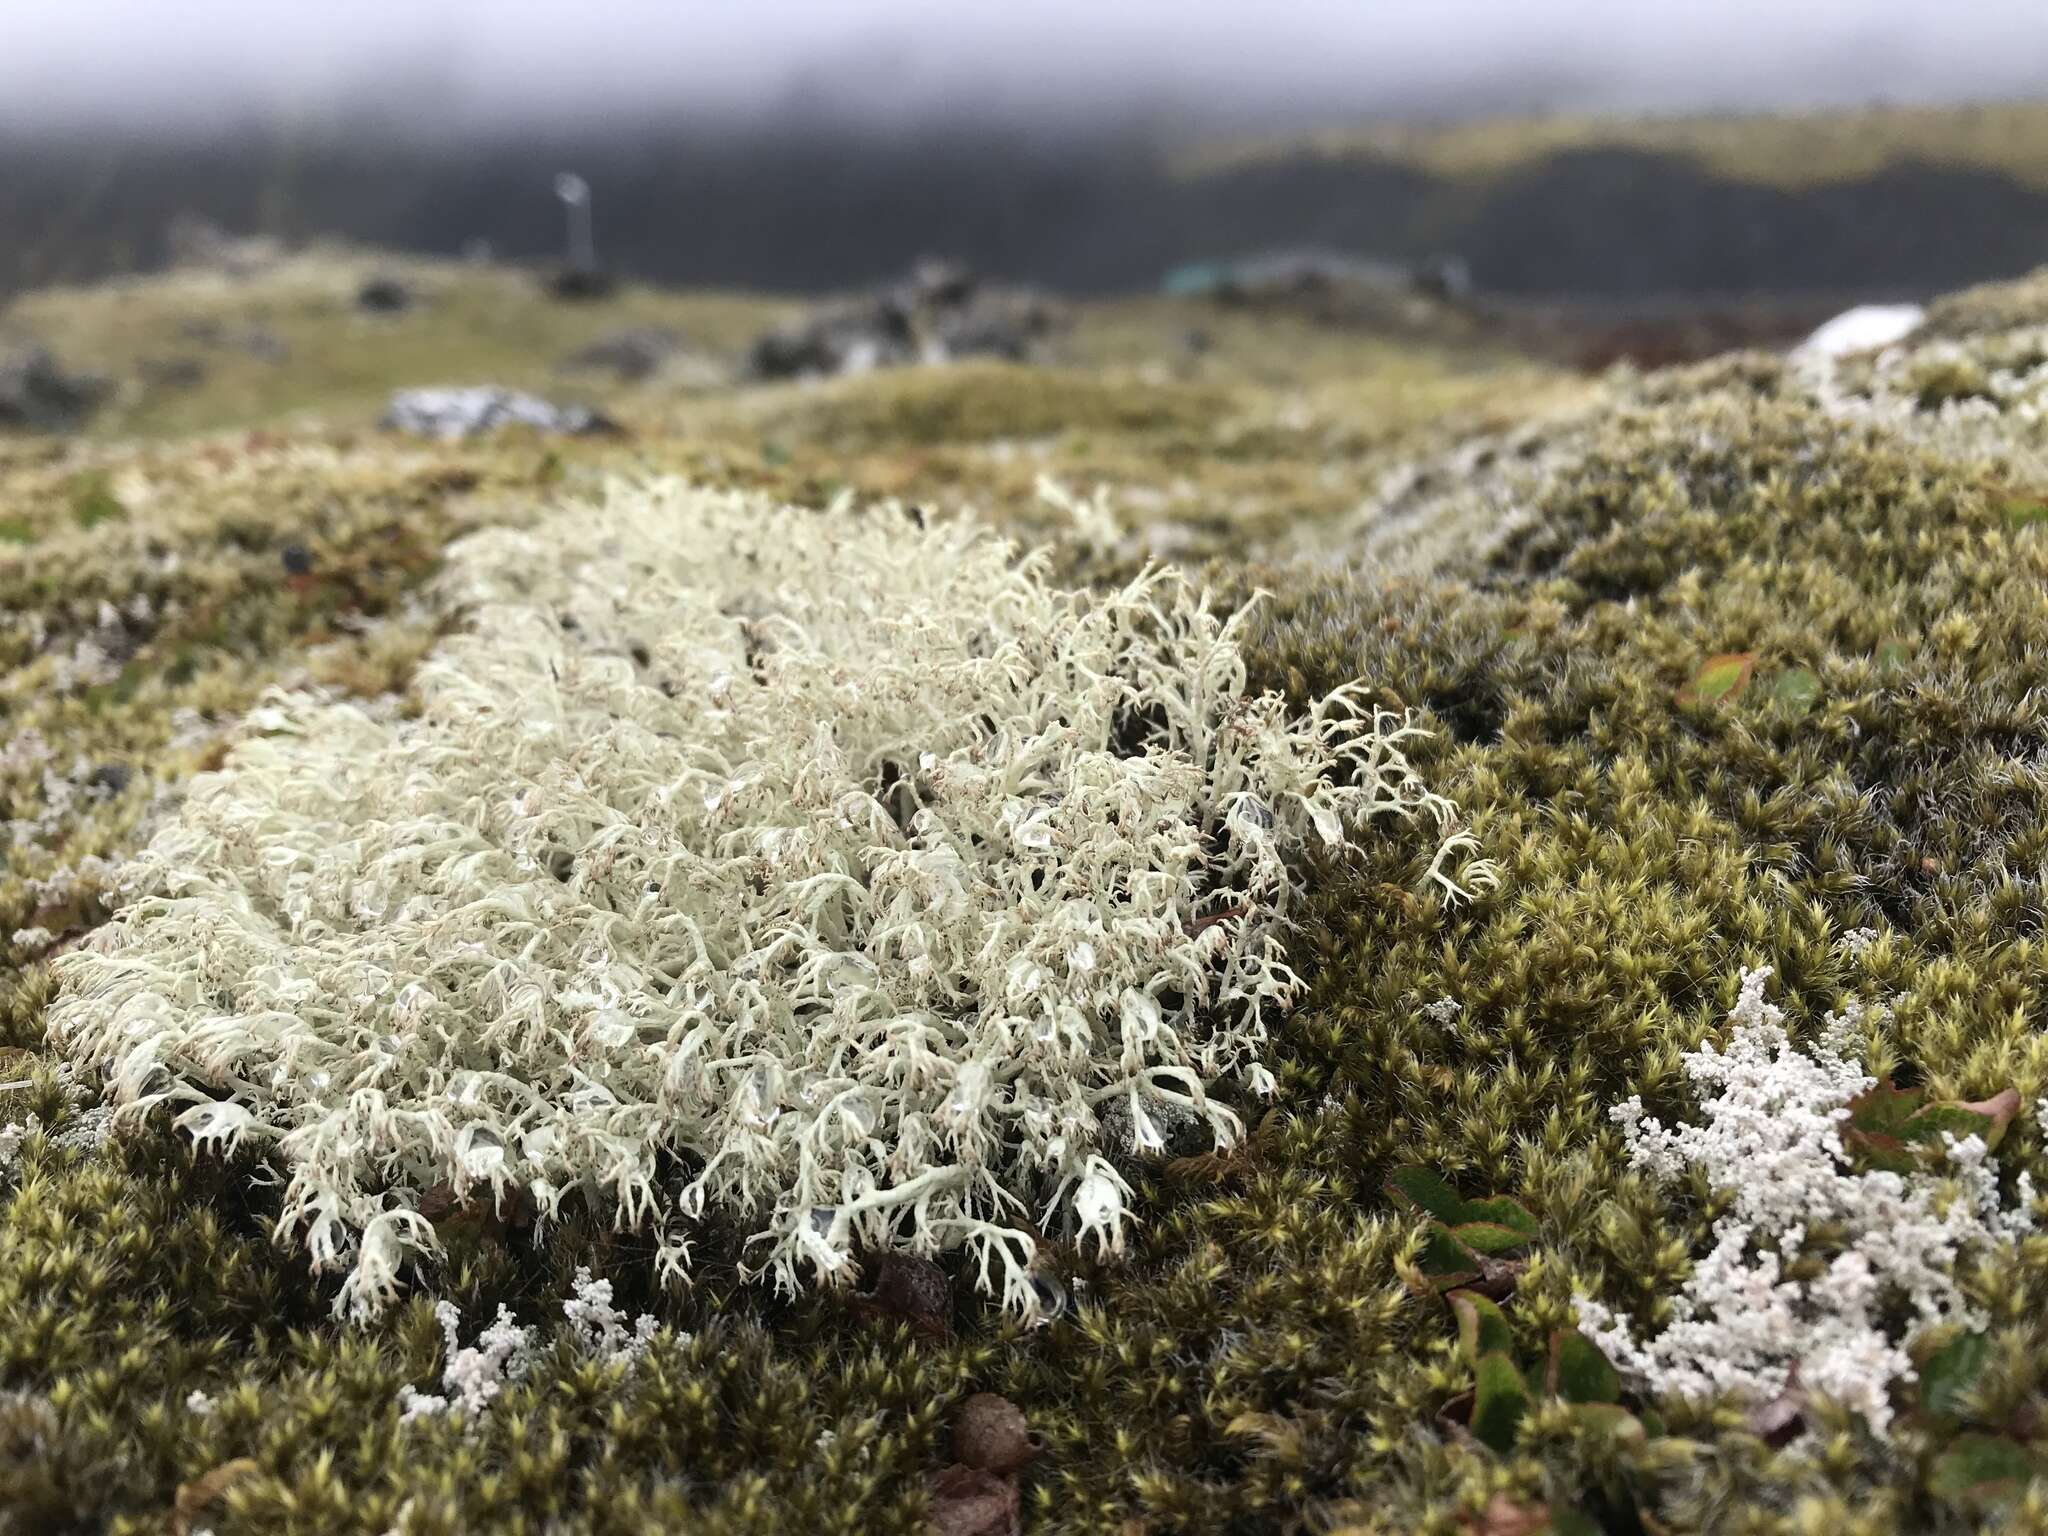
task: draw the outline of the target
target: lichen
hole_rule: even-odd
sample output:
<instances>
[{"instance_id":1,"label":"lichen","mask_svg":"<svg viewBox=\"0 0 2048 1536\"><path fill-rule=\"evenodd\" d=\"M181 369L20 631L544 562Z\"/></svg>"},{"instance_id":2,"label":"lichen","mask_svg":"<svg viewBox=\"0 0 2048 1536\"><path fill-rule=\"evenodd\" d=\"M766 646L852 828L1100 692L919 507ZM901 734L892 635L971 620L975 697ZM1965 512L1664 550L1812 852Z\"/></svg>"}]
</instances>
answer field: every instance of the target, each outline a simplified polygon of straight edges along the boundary
<instances>
[{"instance_id":1,"label":"lichen","mask_svg":"<svg viewBox=\"0 0 2048 1536\"><path fill-rule=\"evenodd\" d=\"M1049 587L1042 566L964 524L920 529L899 511L813 513L659 484L520 532L480 534L452 551L443 591L472 618L422 669L412 717L380 721L356 706L281 697L137 863L119 918L55 965L65 988L48 1021L58 1045L102 1070L131 1115L166 1103L195 1141L270 1148L289 1171L283 1218L323 1269L349 1267L338 1302L367 1317L396 1296L401 1263L440 1251L418 1196L433 1186L532 1196L547 1219L583 1198L656 1235L665 1269L681 1280L700 1218L747 1223L760 1274L847 1283L861 1251L970 1249L981 1284L1031 1316L1037 1229L1123 1248L1127 1186L1118 1154L1158 1155L1183 1123L1226 1148L1243 1134L1231 1101L1271 1094L1264 1042L1301 987L1284 951L1307 845L1337 850L1374 820L1422 818L1436 838L1425 879L1451 901L1493 878L1445 799L1427 790L1402 755L1417 729L1340 687L1292 718L1277 696L1247 693L1235 616L1169 570L1101 595Z\"/></svg>"}]
</instances>

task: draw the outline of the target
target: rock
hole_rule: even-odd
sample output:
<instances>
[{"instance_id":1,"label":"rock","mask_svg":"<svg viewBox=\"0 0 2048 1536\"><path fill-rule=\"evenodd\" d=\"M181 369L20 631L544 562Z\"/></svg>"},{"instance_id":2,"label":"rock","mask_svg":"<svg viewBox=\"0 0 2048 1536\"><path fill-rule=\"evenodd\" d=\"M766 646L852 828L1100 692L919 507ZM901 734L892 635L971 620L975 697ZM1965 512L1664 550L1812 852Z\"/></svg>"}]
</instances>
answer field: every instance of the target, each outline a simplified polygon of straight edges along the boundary
<instances>
[{"instance_id":1,"label":"rock","mask_svg":"<svg viewBox=\"0 0 2048 1536\"><path fill-rule=\"evenodd\" d=\"M47 349L31 346L0 358L0 428L53 433L74 431L92 417L111 392L111 382L98 376L66 373Z\"/></svg>"},{"instance_id":2,"label":"rock","mask_svg":"<svg viewBox=\"0 0 2048 1536\"><path fill-rule=\"evenodd\" d=\"M1020 1529L1020 1502L1016 1480L963 1465L952 1465L933 1476L929 1485L929 1527L932 1536L1015 1536Z\"/></svg>"},{"instance_id":3,"label":"rock","mask_svg":"<svg viewBox=\"0 0 2048 1536\"><path fill-rule=\"evenodd\" d=\"M401 313L412 308L418 300L413 290L400 279L385 274L369 277L358 289L355 302L358 309L368 313L390 314Z\"/></svg>"},{"instance_id":4,"label":"rock","mask_svg":"<svg viewBox=\"0 0 2048 1536\"><path fill-rule=\"evenodd\" d=\"M1820 326L1792 352L1795 357L1834 358L1858 352L1880 349L1901 340L1919 325L1926 315L1923 307L1915 304L1857 306L1837 315Z\"/></svg>"},{"instance_id":5,"label":"rock","mask_svg":"<svg viewBox=\"0 0 2048 1536\"><path fill-rule=\"evenodd\" d=\"M1197 262L1172 269L1163 280L1162 290L1172 296L1206 299L1220 306L1301 313L1320 323L1406 329L1423 327L1442 314L1461 311L1473 288L1469 269L1459 257L1444 256L1413 264L1363 257L1317 246L1264 252L1230 260Z\"/></svg>"},{"instance_id":6,"label":"rock","mask_svg":"<svg viewBox=\"0 0 2048 1536\"><path fill-rule=\"evenodd\" d=\"M126 789L132 780L132 770L129 765L119 762L107 762L97 766L86 781L89 788L102 791L109 795L117 795Z\"/></svg>"},{"instance_id":7,"label":"rock","mask_svg":"<svg viewBox=\"0 0 2048 1536\"><path fill-rule=\"evenodd\" d=\"M885 367L979 355L1024 360L1057 323L1053 305L1032 289L990 287L957 263L926 261L914 268L907 278L862 296L827 304L758 338L750 355L751 372L762 378L849 374Z\"/></svg>"},{"instance_id":8,"label":"rock","mask_svg":"<svg viewBox=\"0 0 2048 1536\"><path fill-rule=\"evenodd\" d=\"M607 435L619 432L617 425L599 412L577 405L558 405L534 396L493 386L401 390L393 396L381 423L384 428L445 441L462 440L506 426L523 426L550 433L573 436Z\"/></svg>"},{"instance_id":9,"label":"rock","mask_svg":"<svg viewBox=\"0 0 2048 1536\"><path fill-rule=\"evenodd\" d=\"M558 300L574 302L598 300L611 296L617 289L617 278L602 269L572 266L556 269L544 281L545 291Z\"/></svg>"},{"instance_id":10,"label":"rock","mask_svg":"<svg viewBox=\"0 0 2048 1536\"><path fill-rule=\"evenodd\" d=\"M622 381L640 382L654 375L669 358L683 349L683 338L671 329L653 327L636 327L608 333L564 358L558 367L565 372L609 372Z\"/></svg>"},{"instance_id":11,"label":"rock","mask_svg":"<svg viewBox=\"0 0 2048 1536\"><path fill-rule=\"evenodd\" d=\"M293 576L308 576L314 568L314 556L304 545L294 542L286 545L281 552L281 562L287 574Z\"/></svg>"},{"instance_id":12,"label":"rock","mask_svg":"<svg viewBox=\"0 0 2048 1536\"><path fill-rule=\"evenodd\" d=\"M1001 1475L1016 1472L1036 1454L1026 1419L1014 1403L995 1393L972 1394L964 1403L954 1427L953 1444L956 1460L967 1466Z\"/></svg>"}]
</instances>

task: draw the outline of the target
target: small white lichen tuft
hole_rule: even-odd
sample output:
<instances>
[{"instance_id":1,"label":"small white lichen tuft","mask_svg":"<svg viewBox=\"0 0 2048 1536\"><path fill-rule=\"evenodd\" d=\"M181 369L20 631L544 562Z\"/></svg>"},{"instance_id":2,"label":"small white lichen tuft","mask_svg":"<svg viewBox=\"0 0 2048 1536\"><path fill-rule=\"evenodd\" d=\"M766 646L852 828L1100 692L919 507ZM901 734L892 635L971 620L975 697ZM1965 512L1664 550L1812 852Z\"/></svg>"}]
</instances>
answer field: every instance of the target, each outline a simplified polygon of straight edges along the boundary
<instances>
[{"instance_id":1,"label":"small white lichen tuft","mask_svg":"<svg viewBox=\"0 0 2048 1536\"><path fill-rule=\"evenodd\" d=\"M508 1385L521 1381L531 1371L535 1358L532 1331L517 1324L508 1309L500 1305L495 1321L483 1330L474 1346L460 1345L460 1313L453 1303L442 1301L434 1309L447 1343L441 1394L425 1394L407 1385L400 1392L401 1422L457 1411L474 1421Z\"/></svg>"},{"instance_id":2,"label":"small white lichen tuft","mask_svg":"<svg viewBox=\"0 0 2048 1536\"><path fill-rule=\"evenodd\" d=\"M509 1310L501 1305L494 1322L480 1333L475 1346L460 1345L460 1313L453 1303L443 1300L434 1307L446 1341L441 1393L429 1395L407 1384L399 1393L400 1420L404 1423L458 1411L473 1425L507 1387L527 1378L541 1354L534 1329L517 1324ZM595 1279L587 1266L576 1272L570 1297L562 1304L569 1338L581 1353L603 1365L636 1365L659 1330L658 1319L643 1313L629 1328L626 1317L612 1306L612 1282Z\"/></svg>"},{"instance_id":3,"label":"small white lichen tuft","mask_svg":"<svg viewBox=\"0 0 2048 1536\"><path fill-rule=\"evenodd\" d=\"M890 509L822 515L669 484L629 491L526 532L482 533L452 550L444 594L469 620L422 668L412 720L289 696L272 699L224 770L201 781L133 873L126 910L59 965L52 1037L103 1071L123 1105L178 1104L187 1131L223 1149L255 1146L288 1174L283 1216L322 1268L349 1268L340 1304L367 1316L397 1295L404 1266L437 1251L416 1202L435 1185L494 1201L524 1190L549 1220L574 1199L651 1233L669 1279L687 1278L690 1227L714 1218L751 1231L750 1267L781 1284L852 1281L859 1251L967 1249L982 1286L1033 1313L1033 1228L1077 1233L1114 1252L1129 1218L1113 1153L1159 1154L1177 1125L1229 1144L1241 1128L1216 1086L1271 1093L1260 1051L1300 987L1282 946L1299 895L1293 855L1343 845L1377 821L1423 823L1429 880L1451 901L1495 875L1403 754L1419 730L1345 687L1294 716L1279 697L1247 692L1241 625L1183 575L1159 570L1108 594L1058 589L1043 564L958 523L926 529Z\"/></svg>"},{"instance_id":4,"label":"small white lichen tuft","mask_svg":"<svg viewBox=\"0 0 2048 1536\"><path fill-rule=\"evenodd\" d=\"M1947 1168L1906 1173L1854 1170L1841 1136L1853 1099L1874 1085L1849 1052L1865 1016L1856 1005L1828 1017L1816 1048L1802 1051L1788 1041L1782 1010L1764 1000L1768 970L1744 971L1726 1052L1707 1044L1683 1058L1688 1077L1712 1093L1702 1101L1703 1123L1665 1127L1633 1097L1610 1111L1625 1132L1631 1166L1665 1182L1694 1171L1732 1199L1661 1332L1642 1340L1628 1322L1591 1297L1575 1298L1580 1326L1626 1374L1654 1393L1762 1404L1785 1390L1795 1369L1800 1387L1858 1410L1876 1435L1886 1436L1892 1416L1890 1389L1916 1376L1906 1345L1916 1332L1944 1324L1985 1325L1958 1288L1958 1262L1997 1250L2031 1228L2031 1182L2021 1174L2014 1208L2002 1207L1996 1171L1981 1137L1947 1138ZM1808 1251L1809 1233L1828 1232L1813 1279L1789 1273Z\"/></svg>"}]
</instances>

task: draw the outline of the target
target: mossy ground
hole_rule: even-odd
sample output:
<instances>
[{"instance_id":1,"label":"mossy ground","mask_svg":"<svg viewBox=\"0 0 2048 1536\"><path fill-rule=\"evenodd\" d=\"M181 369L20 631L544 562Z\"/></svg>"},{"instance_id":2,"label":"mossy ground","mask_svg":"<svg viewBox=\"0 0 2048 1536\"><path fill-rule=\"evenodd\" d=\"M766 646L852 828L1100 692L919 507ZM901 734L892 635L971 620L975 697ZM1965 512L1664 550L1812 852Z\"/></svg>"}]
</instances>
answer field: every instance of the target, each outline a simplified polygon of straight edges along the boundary
<instances>
[{"instance_id":1,"label":"mossy ground","mask_svg":"<svg viewBox=\"0 0 2048 1536\"><path fill-rule=\"evenodd\" d=\"M1534 1359L1580 1286L1635 1312L1674 1292L1714 1212L1704 1190L1660 1194L1626 1174L1606 1107L1633 1092L1661 1114L1684 1111L1679 1055L1716 1032L1743 965L1769 964L1797 1021L1856 996L1893 1006L1873 1066L1963 1097L2048 1091L2042 970L2048 903L2048 727L2037 687L2048 644L2048 537L1985 470L1798 405L1767 358L1656 381L1602 423L1511 539L1471 538L1425 567L1247 566L1280 528L1355 508L1393 453L1457 415L1477 424L1581 398L1582 387L1456 352L1395 352L1365 340L1246 330L1197 356L1176 348L1183 312L1131 309L1079 330L1058 372L993 366L754 391L621 393L626 443L415 446L369 432L375 386L306 387L323 420L197 439L0 448L6 735L40 732L61 778L124 762L125 788L76 792L42 851L0 864L0 929L91 923L93 892L56 912L29 882L130 844L155 792L206 764L213 736L275 681L311 681L372 696L400 688L433 623L406 600L450 535L489 518L521 518L601 472L658 466L819 502L843 488L981 505L1027 532L1054 524L1030 499L1037 474L1152 490L1122 512L1179 525L1178 547L1230 589L1264 588L1254 681L1305 697L1359 676L1438 730L1419 766L1458 801L1505 883L1456 912L1418 895L1414 859L1375 852L1315 870L1316 912L1296 948L1314 988L1274 1051L1281 1096L1236 1154L1163 1163L1138 1184L1136 1249L1114 1265L1062 1254L1075 1306L1050 1328L1020 1333L958 1286L945 1339L822 1295L781 1302L740 1284L713 1241L686 1296L657 1293L646 1252L591 1220L532 1243L476 1216L450 1218L448 1266L430 1284L476 1325L501 1302L538 1321L587 1262L673 1329L630 1374L560 1354L467 1434L449 1423L399 1424L398 1389L435 1380L440 1336L424 1299L361 1332L334 1323L320 1284L278 1246L254 1165L199 1157L158 1125L89 1153L55 1145L75 1114L40 1037L48 970L15 949L0 1018L10 1081L0 1116L41 1115L0 1205L0 1531L174 1530L179 1487L247 1457L230 1489L183 1524L228 1533L919 1529L954 1407L977 1389L1020 1404L1044 1448L1023 1476L1025 1527L1041 1532L1526 1531L1535 1506L1572 1507L1612 1532L1972 1529L1984 1513L1930 1491L1932 1459L1957 1426L1911 1416L1891 1448L1820 1408L1799 1454L1774 1449L1731 1407L1665 1405L1667 1434L1609 1436L1545 1401L1504 1456L1464 1436L1455 1320L1421 1275L1422 1226L1383 1190L1396 1166L1424 1163L1466 1195L1512 1194L1539 1224L1507 1308L1518 1351ZM2048 1390L2048 1238L1970 1283L1996 1324L1965 1422L2019 1441L2038 1434ZM51 654L144 592L113 681L58 690ZM1951 304L1952 331L2048 318L2026 289ZM1715 703L1680 696L1709 656L1754 653L1750 686ZM13 818L53 809L41 767L0 777ZM2039 1124L2023 1116L2001 1157L2048 1175ZM2028 1494L2004 1518L2037 1528L2048 1502ZM233 420L224 398L192 422Z\"/></svg>"}]
</instances>

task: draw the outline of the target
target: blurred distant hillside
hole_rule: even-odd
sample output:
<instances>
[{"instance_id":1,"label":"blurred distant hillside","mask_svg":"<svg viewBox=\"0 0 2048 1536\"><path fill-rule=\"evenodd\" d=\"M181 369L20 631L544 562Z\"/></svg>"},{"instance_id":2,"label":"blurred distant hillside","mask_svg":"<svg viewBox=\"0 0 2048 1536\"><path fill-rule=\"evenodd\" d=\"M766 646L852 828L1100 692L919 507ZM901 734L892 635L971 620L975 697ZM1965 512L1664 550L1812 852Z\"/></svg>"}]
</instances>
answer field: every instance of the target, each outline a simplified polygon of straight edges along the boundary
<instances>
[{"instance_id":1,"label":"blurred distant hillside","mask_svg":"<svg viewBox=\"0 0 2048 1536\"><path fill-rule=\"evenodd\" d=\"M297 238L327 233L423 252L452 253L482 241L501 259L543 259L559 252L560 216L548 190L554 171L575 168L595 187L600 251L610 265L648 280L808 291L869 281L928 251L954 255L985 271L1087 293L1151 288L1176 263L1307 243L1408 260L1456 253L1495 294L1635 301L1707 294L1925 292L2020 272L2048 259L2048 104L1755 118L1613 121L1561 118L1338 132L1273 141L1162 148L1159 134L1053 134L950 124L883 133L814 120L747 129L674 117L542 135L434 143L369 122L257 127L209 139L17 135L0 146L0 292L163 264L170 219L190 210L233 230Z\"/></svg>"}]
</instances>

